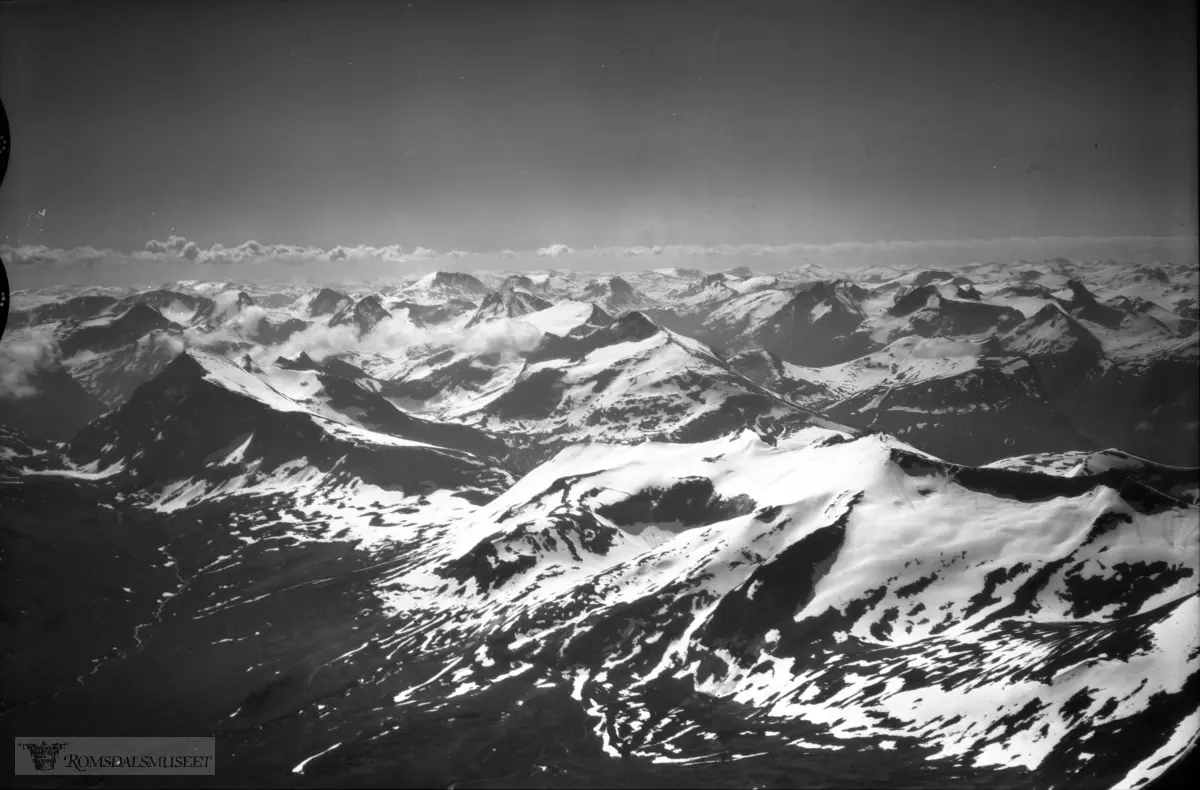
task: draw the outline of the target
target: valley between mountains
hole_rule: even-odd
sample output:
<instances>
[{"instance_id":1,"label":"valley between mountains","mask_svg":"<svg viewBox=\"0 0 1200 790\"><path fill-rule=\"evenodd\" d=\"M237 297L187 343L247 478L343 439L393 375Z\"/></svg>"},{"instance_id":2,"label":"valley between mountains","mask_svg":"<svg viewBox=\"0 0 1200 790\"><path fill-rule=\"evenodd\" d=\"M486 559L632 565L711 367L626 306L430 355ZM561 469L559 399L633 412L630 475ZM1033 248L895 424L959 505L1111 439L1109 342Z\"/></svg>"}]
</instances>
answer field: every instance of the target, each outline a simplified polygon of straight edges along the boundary
<instances>
[{"instance_id":1,"label":"valley between mountains","mask_svg":"<svg viewBox=\"0 0 1200 790\"><path fill-rule=\"evenodd\" d=\"M1170 787L1194 767L1200 728L1200 281L1194 267L1054 260L927 269L654 270L622 272L442 272L377 284L178 282L146 288L57 288L15 294L3 343L12 366L0 404L0 573L3 577L0 719L7 735L217 736L217 776L153 778L167 787Z\"/></svg>"}]
</instances>

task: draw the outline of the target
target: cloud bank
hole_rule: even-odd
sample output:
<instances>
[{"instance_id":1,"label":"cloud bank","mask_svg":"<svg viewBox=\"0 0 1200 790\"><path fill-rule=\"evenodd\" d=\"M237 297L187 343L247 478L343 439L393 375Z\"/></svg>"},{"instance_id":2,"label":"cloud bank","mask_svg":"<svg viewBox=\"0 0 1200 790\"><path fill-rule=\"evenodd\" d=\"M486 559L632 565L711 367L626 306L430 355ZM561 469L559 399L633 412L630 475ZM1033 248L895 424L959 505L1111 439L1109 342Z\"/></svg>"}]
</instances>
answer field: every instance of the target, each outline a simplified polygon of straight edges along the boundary
<instances>
[{"instance_id":1,"label":"cloud bank","mask_svg":"<svg viewBox=\"0 0 1200 790\"><path fill-rule=\"evenodd\" d=\"M520 271L542 269L549 258L557 269L581 271L625 271L676 266L714 271L743 264L765 274L807 264L839 269L873 266L908 267L951 267L978 261L1042 260L1057 257L1079 260L1112 259L1133 262L1197 262L1198 239L1194 236L1162 237L1134 236L1096 237L1060 237L899 241L852 241L827 244L792 244L688 245L575 248L559 243L528 251L503 250L494 252L438 251L423 247L340 245L330 249L286 244L266 244L251 240L229 248L219 243L206 248L179 235L148 241L141 250L126 252L84 246L66 250L36 245L0 246L14 288L28 289L63 284L102 285L154 285L180 279L223 279L288 281L322 283L383 280L421 274L440 269Z\"/></svg>"}]
</instances>

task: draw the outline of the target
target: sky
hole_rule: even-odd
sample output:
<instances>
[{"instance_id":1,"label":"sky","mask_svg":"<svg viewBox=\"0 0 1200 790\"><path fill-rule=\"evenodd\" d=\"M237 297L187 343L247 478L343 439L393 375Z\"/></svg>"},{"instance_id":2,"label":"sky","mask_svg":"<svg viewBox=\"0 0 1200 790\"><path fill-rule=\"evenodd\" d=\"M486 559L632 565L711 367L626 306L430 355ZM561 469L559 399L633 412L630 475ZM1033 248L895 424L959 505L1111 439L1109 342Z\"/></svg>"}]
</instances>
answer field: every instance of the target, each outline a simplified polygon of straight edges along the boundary
<instances>
[{"instance_id":1,"label":"sky","mask_svg":"<svg viewBox=\"0 0 1200 790\"><path fill-rule=\"evenodd\" d=\"M818 245L1000 239L1194 237L1197 231L1196 21L1192 3L1057 1L621 2L185 2L7 3L0 6L0 93L11 124L12 156L0 196L0 253L30 266L85 250L137 252L175 237L193 242L205 255L244 244L470 251L682 245Z\"/></svg>"}]
</instances>

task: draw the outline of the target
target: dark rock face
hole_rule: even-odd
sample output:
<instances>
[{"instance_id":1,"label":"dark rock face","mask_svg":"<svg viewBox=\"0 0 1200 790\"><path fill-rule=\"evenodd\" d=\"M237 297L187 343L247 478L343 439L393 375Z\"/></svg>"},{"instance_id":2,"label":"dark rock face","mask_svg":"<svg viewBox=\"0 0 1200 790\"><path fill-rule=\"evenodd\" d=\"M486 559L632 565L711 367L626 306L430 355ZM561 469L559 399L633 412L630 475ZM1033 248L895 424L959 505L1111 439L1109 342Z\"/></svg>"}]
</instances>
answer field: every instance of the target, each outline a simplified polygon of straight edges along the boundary
<instances>
[{"instance_id":1,"label":"dark rock face","mask_svg":"<svg viewBox=\"0 0 1200 790\"><path fill-rule=\"evenodd\" d=\"M926 380L907 385L900 381L888 386L885 394L875 389L823 406L830 418L861 428L891 434L941 458L965 464L985 464L1000 458L1034 453L1058 451L1064 448L1098 449L1090 439L1083 437L1047 396L1033 368L1012 357L981 358L980 367L959 376Z\"/></svg>"},{"instance_id":2,"label":"dark rock face","mask_svg":"<svg viewBox=\"0 0 1200 790\"><path fill-rule=\"evenodd\" d=\"M362 379L369 378L365 372L356 366L341 359L334 357L327 357L324 361L322 367L323 371L329 375L343 378L356 379Z\"/></svg>"},{"instance_id":3,"label":"dark rock face","mask_svg":"<svg viewBox=\"0 0 1200 790\"><path fill-rule=\"evenodd\" d=\"M904 288L897 290L892 307L887 311L893 316L906 316L926 306L930 299L935 299L939 297L939 293L936 287L931 285L918 286L920 287Z\"/></svg>"},{"instance_id":4,"label":"dark rock face","mask_svg":"<svg viewBox=\"0 0 1200 790\"><path fill-rule=\"evenodd\" d=\"M92 325L63 325L60 329L60 347L64 358L73 356L81 351L104 352L136 342L140 338L155 330L169 329L180 330L180 326L169 321L158 311L144 303L138 303L110 321Z\"/></svg>"},{"instance_id":5,"label":"dark rock face","mask_svg":"<svg viewBox=\"0 0 1200 790\"><path fill-rule=\"evenodd\" d=\"M489 288L482 282L470 274L455 272L446 272L438 271L432 281L432 287L458 291L464 293L476 294L481 296L490 292Z\"/></svg>"},{"instance_id":6,"label":"dark rock face","mask_svg":"<svg viewBox=\"0 0 1200 790\"><path fill-rule=\"evenodd\" d=\"M469 299L457 298L450 298L439 304L428 305L415 303L409 300L399 300L391 304L390 310L396 312L407 310L410 319L418 326L434 325L442 323L477 309L477 304Z\"/></svg>"},{"instance_id":7,"label":"dark rock face","mask_svg":"<svg viewBox=\"0 0 1200 790\"><path fill-rule=\"evenodd\" d=\"M112 308L118 301L115 297L103 295L85 295L70 298L61 302L38 306L28 311L25 325L35 325L55 321L80 321L95 317Z\"/></svg>"},{"instance_id":8,"label":"dark rock face","mask_svg":"<svg viewBox=\"0 0 1200 790\"><path fill-rule=\"evenodd\" d=\"M195 320L211 314L215 303L208 297L162 289L157 289L134 294L122 299L110 308L113 313L118 314L136 305L145 305L159 311L163 311L180 308L193 311Z\"/></svg>"},{"instance_id":9,"label":"dark rock face","mask_svg":"<svg viewBox=\"0 0 1200 790\"><path fill-rule=\"evenodd\" d=\"M1074 387L1060 392L1061 407L1082 434L1092 437L1094 442L1105 447L1119 447L1131 453L1163 463L1190 466L1200 465L1200 445L1197 440L1200 409L1200 371L1195 356L1170 356L1137 363L1090 370L1078 379Z\"/></svg>"},{"instance_id":10,"label":"dark rock face","mask_svg":"<svg viewBox=\"0 0 1200 790\"><path fill-rule=\"evenodd\" d=\"M110 408L123 404L137 387L156 376L182 352L185 343L178 330L167 329L152 331L134 341L86 360L71 359L66 361L72 376L83 388Z\"/></svg>"},{"instance_id":11,"label":"dark rock face","mask_svg":"<svg viewBox=\"0 0 1200 790\"><path fill-rule=\"evenodd\" d=\"M328 288L321 288L315 296L310 300L308 310L312 317L335 314L354 301L346 295Z\"/></svg>"},{"instance_id":12,"label":"dark rock face","mask_svg":"<svg viewBox=\"0 0 1200 790\"><path fill-rule=\"evenodd\" d=\"M1000 339L1006 349L1029 359L1050 402L1069 419L1077 432L1088 439L1087 446L1119 447L1164 463L1195 465L1197 460L1196 412L1200 405L1200 384L1197 380L1197 354L1183 349L1167 355L1115 363L1107 360L1100 341L1060 305L1052 303Z\"/></svg>"},{"instance_id":13,"label":"dark rock face","mask_svg":"<svg viewBox=\"0 0 1200 790\"><path fill-rule=\"evenodd\" d=\"M598 508L597 513L620 526L628 526L637 524L678 523L688 527L708 525L753 512L756 506L754 501L744 496L732 499L726 499L717 494L710 478L684 478L666 489L648 488L627 499Z\"/></svg>"},{"instance_id":14,"label":"dark rock face","mask_svg":"<svg viewBox=\"0 0 1200 790\"><path fill-rule=\"evenodd\" d=\"M229 318L231 313L235 315L249 307L256 306L254 300L243 291L238 291L233 304L219 311L216 301L205 298L206 302L198 308L189 324L193 326L203 326L214 327L218 325L225 319Z\"/></svg>"},{"instance_id":15,"label":"dark rock face","mask_svg":"<svg viewBox=\"0 0 1200 790\"><path fill-rule=\"evenodd\" d=\"M1137 268L1138 277L1151 281L1166 284L1170 284L1171 281L1169 275L1161 267L1149 266L1141 266Z\"/></svg>"},{"instance_id":16,"label":"dark rock face","mask_svg":"<svg viewBox=\"0 0 1200 790\"><path fill-rule=\"evenodd\" d=\"M420 401L425 401L435 397L444 391L459 390L476 391L492 379L493 373L488 367L486 358L478 358L465 357L448 364L439 364L438 354L428 360L430 365L436 365L435 370L429 375L411 379L403 379L386 382L387 394L392 397L409 398ZM444 353L448 359L454 356L454 350L449 350Z\"/></svg>"},{"instance_id":17,"label":"dark rock face","mask_svg":"<svg viewBox=\"0 0 1200 790\"><path fill-rule=\"evenodd\" d=\"M713 440L747 428L755 429L763 436L776 434L786 429L798 427L806 423L808 415L802 412L781 408L782 404L765 393L751 392L728 395L718 408L707 412L666 434L662 439L674 442L695 443Z\"/></svg>"},{"instance_id":18,"label":"dark rock face","mask_svg":"<svg viewBox=\"0 0 1200 790\"><path fill-rule=\"evenodd\" d=\"M522 289L528 291L534 291L539 289L532 279L524 275L510 275L501 283L500 290L505 290Z\"/></svg>"},{"instance_id":19,"label":"dark rock face","mask_svg":"<svg viewBox=\"0 0 1200 790\"><path fill-rule=\"evenodd\" d=\"M644 295L638 291L629 283L620 277L615 276L603 279L590 281L584 288L583 299L601 301L617 312L642 306L647 301Z\"/></svg>"},{"instance_id":20,"label":"dark rock face","mask_svg":"<svg viewBox=\"0 0 1200 790\"><path fill-rule=\"evenodd\" d=\"M322 369L321 365L312 360L306 352L302 352L294 359L289 359L282 357L277 357L274 364L281 368L288 370L306 370L317 371Z\"/></svg>"},{"instance_id":21,"label":"dark rock face","mask_svg":"<svg viewBox=\"0 0 1200 790\"><path fill-rule=\"evenodd\" d=\"M815 399L824 402L832 397L826 387L812 382L790 377L783 368L783 362L778 356L767 351L750 351L731 357L728 361L731 367L749 380L771 391L802 403Z\"/></svg>"},{"instance_id":22,"label":"dark rock face","mask_svg":"<svg viewBox=\"0 0 1200 790\"><path fill-rule=\"evenodd\" d=\"M1195 333L1200 327L1200 321L1197 321L1194 308L1188 315L1189 300L1182 300L1176 304L1176 309L1174 313L1155 303L1139 297L1118 296L1107 300L1104 304L1118 310L1125 316L1140 314L1149 316L1159 324L1165 330L1181 336L1185 336ZM1173 315L1183 319L1175 322L1177 326L1174 330L1162 322L1162 318L1172 319Z\"/></svg>"},{"instance_id":23,"label":"dark rock face","mask_svg":"<svg viewBox=\"0 0 1200 790\"><path fill-rule=\"evenodd\" d=\"M866 353L873 345L869 338L855 332L865 319L858 302L864 291L840 282L828 283L818 282L808 290L802 291L752 333L752 338L764 349L793 364L816 366L838 364Z\"/></svg>"},{"instance_id":24,"label":"dark rock face","mask_svg":"<svg viewBox=\"0 0 1200 790\"><path fill-rule=\"evenodd\" d=\"M614 344L648 339L661 330L658 326L641 312L635 311L626 314L607 325L576 335L574 331L569 335L562 337L548 333L544 335L542 341L527 357L527 363L532 364L551 359L561 358L578 360L597 349ZM607 316L601 311L599 321ZM593 319L597 319L597 312L593 310Z\"/></svg>"},{"instance_id":25,"label":"dark rock face","mask_svg":"<svg viewBox=\"0 0 1200 790\"><path fill-rule=\"evenodd\" d=\"M286 319L277 323L264 316L258 323L250 337L252 341L267 346L277 345L285 342L294 335L307 329L312 324L301 319L295 318Z\"/></svg>"},{"instance_id":26,"label":"dark rock face","mask_svg":"<svg viewBox=\"0 0 1200 790\"><path fill-rule=\"evenodd\" d=\"M359 335L366 335L375 329L379 323L391 317L391 313L383 307L378 297L374 295L370 295L352 304L347 305L340 309L329 321L329 326L353 326L357 331Z\"/></svg>"},{"instance_id":27,"label":"dark rock face","mask_svg":"<svg viewBox=\"0 0 1200 790\"><path fill-rule=\"evenodd\" d=\"M910 321L914 331L926 337L976 334L990 330L1003 332L1019 324L1023 319L1022 313L1012 308L988 304L981 301L981 295L971 286L955 286L958 299L946 299L934 284L898 290L888 313L898 317L910 316Z\"/></svg>"},{"instance_id":28,"label":"dark rock face","mask_svg":"<svg viewBox=\"0 0 1200 790\"><path fill-rule=\"evenodd\" d=\"M329 399L330 408L353 415L356 421L372 430L401 438L464 451L482 457L503 458L505 451L505 445L493 435L469 426L451 423L441 423L419 418L398 409L370 387L364 385L365 375L357 377L329 374L318 377ZM324 369L339 368L336 364L327 363ZM354 367L341 362L347 368Z\"/></svg>"},{"instance_id":29,"label":"dark rock face","mask_svg":"<svg viewBox=\"0 0 1200 790\"><path fill-rule=\"evenodd\" d=\"M510 389L490 404L485 411L503 420L520 419L543 419L553 413L560 403L565 386L562 382L564 372L557 369L546 369L537 371L525 378L521 379Z\"/></svg>"},{"instance_id":30,"label":"dark rock face","mask_svg":"<svg viewBox=\"0 0 1200 790\"><path fill-rule=\"evenodd\" d=\"M934 283L944 282L953 280L954 276L951 272L939 270L923 270L914 278L913 285L918 288Z\"/></svg>"},{"instance_id":31,"label":"dark rock face","mask_svg":"<svg viewBox=\"0 0 1200 790\"><path fill-rule=\"evenodd\" d=\"M475 316L468 322L467 327L475 326L491 318L517 318L552 307L552 303L525 291L519 290L503 290L486 295Z\"/></svg>"},{"instance_id":32,"label":"dark rock face","mask_svg":"<svg viewBox=\"0 0 1200 790\"><path fill-rule=\"evenodd\" d=\"M1103 358L1103 350L1099 339L1057 305L1047 305L1032 317L1011 330L1001 338L1004 347L1013 353L1027 357L1035 366L1052 396L1057 396L1066 388L1070 388Z\"/></svg>"},{"instance_id":33,"label":"dark rock face","mask_svg":"<svg viewBox=\"0 0 1200 790\"><path fill-rule=\"evenodd\" d=\"M1080 281L1072 279L1067 283L1073 295L1068 299L1059 301L1063 308L1073 316L1110 328L1119 327L1125 315L1122 310L1100 303L1090 291Z\"/></svg>"},{"instance_id":34,"label":"dark rock face","mask_svg":"<svg viewBox=\"0 0 1200 790\"><path fill-rule=\"evenodd\" d=\"M707 647L727 650L745 667L753 666L762 650L764 634L773 629L780 632L781 654L801 656L815 652L817 646L810 641L816 630L809 621L795 622L794 618L812 599L817 584L833 565L845 540L844 518L817 529L758 567L747 581L722 599L710 619L697 635L696 642Z\"/></svg>"},{"instance_id":35,"label":"dark rock face","mask_svg":"<svg viewBox=\"0 0 1200 790\"><path fill-rule=\"evenodd\" d=\"M117 477L127 486L138 487L186 478L224 480L240 471L240 466L213 466L249 439L245 456L258 462L258 472L269 474L285 464L304 458L308 465L328 474L336 465L345 474L387 489L419 492L440 487L484 487L498 483L501 477L468 455L409 446L372 445L350 440L336 440L305 412L282 412L206 379L207 369L185 353L153 380L137 388L128 403L84 427L67 447L67 455L78 464L125 465Z\"/></svg>"},{"instance_id":36,"label":"dark rock face","mask_svg":"<svg viewBox=\"0 0 1200 790\"><path fill-rule=\"evenodd\" d=\"M106 411L106 406L77 383L60 365L55 364L29 374L27 384L34 392L20 398L0 396L0 425L19 430L34 438L59 442L68 440L87 424Z\"/></svg>"},{"instance_id":37,"label":"dark rock face","mask_svg":"<svg viewBox=\"0 0 1200 790\"><path fill-rule=\"evenodd\" d=\"M973 301L945 299L939 296L933 306L928 306L914 312L909 319L915 332L925 337L965 335L971 335L987 332L1003 332L1020 324L1024 318L1020 312L1012 308Z\"/></svg>"},{"instance_id":38,"label":"dark rock face","mask_svg":"<svg viewBox=\"0 0 1200 790\"><path fill-rule=\"evenodd\" d=\"M570 337L581 337L588 334L597 329L601 329L609 326L613 323L615 319L605 311L597 305L593 305L591 313L587 321L571 330L567 336Z\"/></svg>"},{"instance_id":39,"label":"dark rock face","mask_svg":"<svg viewBox=\"0 0 1200 790\"><path fill-rule=\"evenodd\" d=\"M1052 292L1044 286L1033 284L1018 284L1003 288L997 293L1000 295L1009 295L1021 297L1050 299Z\"/></svg>"}]
</instances>

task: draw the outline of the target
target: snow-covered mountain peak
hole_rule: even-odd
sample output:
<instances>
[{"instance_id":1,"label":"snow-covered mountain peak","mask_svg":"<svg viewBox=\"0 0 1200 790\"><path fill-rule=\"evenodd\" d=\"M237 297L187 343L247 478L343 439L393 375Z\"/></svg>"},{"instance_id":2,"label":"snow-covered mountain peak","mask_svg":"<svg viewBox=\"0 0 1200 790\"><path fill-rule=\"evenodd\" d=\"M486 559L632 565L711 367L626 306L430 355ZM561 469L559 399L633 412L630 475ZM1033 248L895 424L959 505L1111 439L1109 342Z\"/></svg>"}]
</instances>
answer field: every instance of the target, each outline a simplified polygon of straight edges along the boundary
<instances>
[{"instance_id":1,"label":"snow-covered mountain peak","mask_svg":"<svg viewBox=\"0 0 1200 790\"><path fill-rule=\"evenodd\" d=\"M419 278L401 291L405 296L421 303L428 304L451 297L456 297L477 300L491 291L489 287L473 275L461 272L436 271Z\"/></svg>"}]
</instances>

